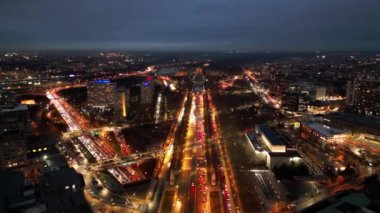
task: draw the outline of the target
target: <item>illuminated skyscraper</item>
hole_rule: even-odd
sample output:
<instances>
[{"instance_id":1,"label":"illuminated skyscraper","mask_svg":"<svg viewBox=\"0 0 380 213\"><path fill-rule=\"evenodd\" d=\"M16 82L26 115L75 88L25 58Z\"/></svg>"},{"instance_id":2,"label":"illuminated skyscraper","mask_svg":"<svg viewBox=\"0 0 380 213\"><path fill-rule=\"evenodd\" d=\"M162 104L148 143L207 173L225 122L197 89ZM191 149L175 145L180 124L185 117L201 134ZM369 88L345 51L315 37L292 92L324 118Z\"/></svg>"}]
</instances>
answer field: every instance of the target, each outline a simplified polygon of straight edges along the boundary
<instances>
[{"instance_id":1,"label":"illuminated skyscraper","mask_svg":"<svg viewBox=\"0 0 380 213\"><path fill-rule=\"evenodd\" d=\"M125 89L125 87L121 87L117 89L115 98L114 109L115 121L121 121L125 120L128 114L129 105L130 97L130 89Z\"/></svg>"},{"instance_id":2,"label":"illuminated skyscraper","mask_svg":"<svg viewBox=\"0 0 380 213\"><path fill-rule=\"evenodd\" d=\"M145 81L141 84L140 89L140 103L143 104L149 104L153 103L154 99L154 88L155 86L154 81L152 77L147 77Z\"/></svg>"},{"instance_id":3,"label":"illuminated skyscraper","mask_svg":"<svg viewBox=\"0 0 380 213\"><path fill-rule=\"evenodd\" d=\"M98 80L88 83L87 92L87 96L88 104L89 108L96 110L105 111L112 110L114 106L115 101L117 98L117 87L115 82L111 82L110 80Z\"/></svg>"}]
</instances>

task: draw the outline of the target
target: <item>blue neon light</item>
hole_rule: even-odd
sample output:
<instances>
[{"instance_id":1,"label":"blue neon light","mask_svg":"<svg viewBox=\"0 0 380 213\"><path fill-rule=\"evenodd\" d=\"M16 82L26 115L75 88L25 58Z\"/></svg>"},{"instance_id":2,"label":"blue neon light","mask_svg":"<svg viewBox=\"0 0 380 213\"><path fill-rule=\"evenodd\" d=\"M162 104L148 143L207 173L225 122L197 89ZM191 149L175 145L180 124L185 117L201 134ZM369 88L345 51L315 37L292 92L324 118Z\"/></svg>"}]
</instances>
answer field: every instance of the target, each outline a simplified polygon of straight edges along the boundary
<instances>
[{"instance_id":1,"label":"blue neon light","mask_svg":"<svg viewBox=\"0 0 380 213\"><path fill-rule=\"evenodd\" d=\"M108 80L95 80L95 83L100 84L108 84L112 81Z\"/></svg>"}]
</instances>

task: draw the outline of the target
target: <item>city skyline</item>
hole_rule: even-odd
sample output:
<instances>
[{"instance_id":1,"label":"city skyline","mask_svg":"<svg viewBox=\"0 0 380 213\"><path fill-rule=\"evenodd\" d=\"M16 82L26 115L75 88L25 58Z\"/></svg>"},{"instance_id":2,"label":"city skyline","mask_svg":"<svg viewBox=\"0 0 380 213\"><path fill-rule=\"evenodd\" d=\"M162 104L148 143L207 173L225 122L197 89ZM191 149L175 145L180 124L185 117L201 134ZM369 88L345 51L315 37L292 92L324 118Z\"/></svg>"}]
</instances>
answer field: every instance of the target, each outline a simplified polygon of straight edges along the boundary
<instances>
[{"instance_id":1,"label":"city skyline","mask_svg":"<svg viewBox=\"0 0 380 213\"><path fill-rule=\"evenodd\" d=\"M6 202L0 208L2 212L15 212L18 208L25 211L100 212L114 211L118 213L135 212L209 213L218 212L310 212L339 210L345 204L350 209L362 208L377 212L380 183L378 179L380 156L380 72L380 54L364 53L261 54L241 54L237 53L219 54L140 54L114 52L50 54L12 52L0 55L0 175L6 179L0 183ZM30 187L36 191L28 196ZM30 204L23 201L30 198Z\"/></svg>"},{"instance_id":2,"label":"city skyline","mask_svg":"<svg viewBox=\"0 0 380 213\"><path fill-rule=\"evenodd\" d=\"M50 0L5 0L0 3L0 213L37 212L86 213L275 213L380 212L380 0L348 0L344 1L296 0L97 0L66 1Z\"/></svg>"}]
</instances>

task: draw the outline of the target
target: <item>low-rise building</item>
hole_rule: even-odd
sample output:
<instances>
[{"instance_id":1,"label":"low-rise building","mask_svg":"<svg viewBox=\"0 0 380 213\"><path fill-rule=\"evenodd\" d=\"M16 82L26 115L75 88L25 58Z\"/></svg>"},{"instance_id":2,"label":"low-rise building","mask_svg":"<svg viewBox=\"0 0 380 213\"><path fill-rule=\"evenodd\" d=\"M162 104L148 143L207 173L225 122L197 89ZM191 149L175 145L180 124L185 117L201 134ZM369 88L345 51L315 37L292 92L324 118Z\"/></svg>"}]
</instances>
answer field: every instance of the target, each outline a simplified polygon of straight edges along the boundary
<instances>
[{"instance_id":1,"label":"low-rise building","mask_svg":"<svg viewBox=\"0 0 380 213\"><path fill-rule=\"evenodd\" d=\"M275 132L270 129L266 124L260 124L255 126L255 132L250 132L245 135L250 142L255 152L255 154L264 160L266 165L269 169L273 169L276 166L280 166L281 164L285 164L289 165L293 162L301 162L302 160L300 156L296 150L288 148L284 140Z\"/></svg>"},{"instance_id":2,"label":"low-rise building","mask_svg":"<svg viewBox=\"0 0 380 213\"><path fill-rule=\"evenodd\" d=\"M301 136L302 138L308 140L312 140L330 143L335 143L344 141L348 136L350 136L349 132L329 126L321 123L313 122L301 122L301 128L300 126Z\"/></svg>"},{"instance_id":3,"label":"low-rise building","mask_svg":"<svg viewBox=\"0 0 380 213\"><path fill-rule=\"evenodd\" d=\"M285 153L286 151L286 145L282 139L278 137L276 133L270 129L267 125L263 124L260 124L255 126L255 133L264 141L265 145L269 148L271 152L276 152Z\"/></svg>"}]
</instances>

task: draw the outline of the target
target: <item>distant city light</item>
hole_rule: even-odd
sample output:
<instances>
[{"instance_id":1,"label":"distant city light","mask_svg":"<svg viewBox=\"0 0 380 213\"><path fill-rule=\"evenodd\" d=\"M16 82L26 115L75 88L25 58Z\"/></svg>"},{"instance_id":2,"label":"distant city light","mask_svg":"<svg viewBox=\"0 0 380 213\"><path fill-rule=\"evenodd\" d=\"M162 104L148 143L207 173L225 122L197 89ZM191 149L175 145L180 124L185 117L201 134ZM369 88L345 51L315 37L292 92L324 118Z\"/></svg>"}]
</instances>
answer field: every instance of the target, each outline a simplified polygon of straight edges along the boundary
<instances>
[{"instance_id":1,"label":"distant city light","mask_svg":"<svg viewBox=\"0 0 380 213\"><path fill-rule=\"evenodd\" d=\"M20 102L21 104L30 105L35 105L36 103L34 99L29 99L25 100L21 100Z\"/></svg>"},{"instance_id":2,"label":"distant city light","mask_svg":"<svg viewBox=\"0 0 380 213\"><path fill-rule=\"evenodd\" d=\"M143 85L146 87L149 86L150 82L148 81L144 81Z\"/></svg>"}]
</instances>

